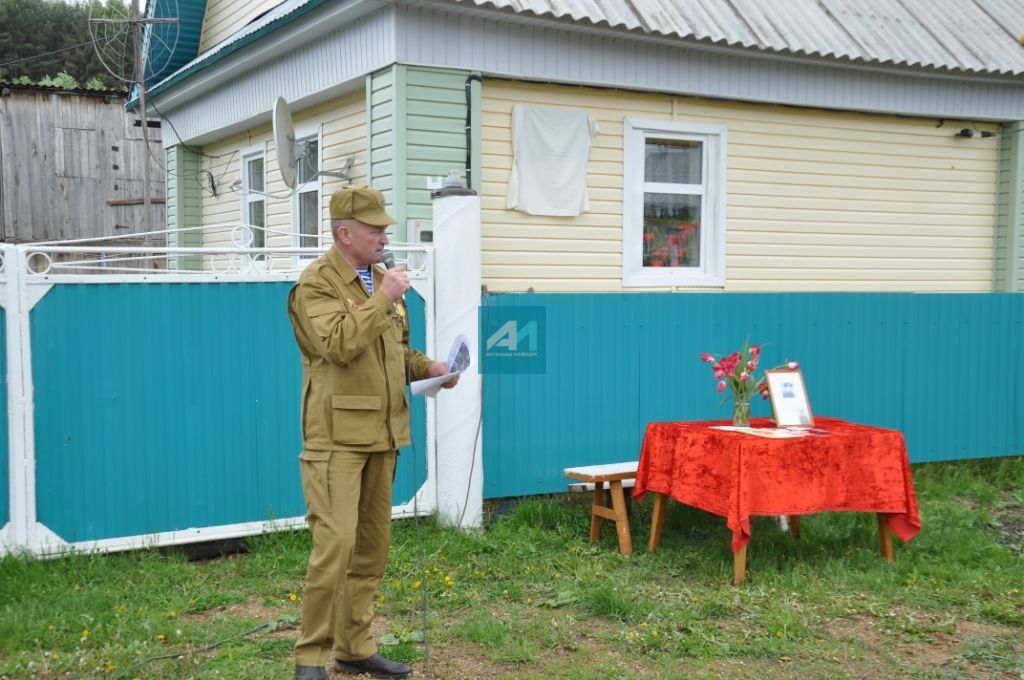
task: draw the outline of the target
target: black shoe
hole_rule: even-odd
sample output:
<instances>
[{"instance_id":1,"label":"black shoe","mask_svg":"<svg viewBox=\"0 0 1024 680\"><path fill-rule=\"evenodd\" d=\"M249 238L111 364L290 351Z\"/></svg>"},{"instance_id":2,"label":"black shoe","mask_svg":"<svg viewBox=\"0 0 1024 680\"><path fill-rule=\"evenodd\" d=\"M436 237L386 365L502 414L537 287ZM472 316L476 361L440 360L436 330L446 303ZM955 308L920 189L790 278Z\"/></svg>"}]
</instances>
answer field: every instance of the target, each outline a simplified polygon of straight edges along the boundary
<instances>
[{"instance_id":1,"label":"black shoe","mask_svg":"<svg viewBox=\"0 0 1024 680\"><path fill-rule=\"evenodd\" d=\"M307 666L295 665L295 677L304 680L329 680L329 677L325 668L321 666Z\"/></svg>"},{"instance_id":2,"label":"black shoe","mask_svg":"<svg viewBox=\"0 0 1024 680\"><path fill-rule=\"evenodd\" d=\"M335 672L350 674L369 674L375 678L404 678L411 673L412 668L406 664L389 660L377 654L375 654L365 659L357 661L345 661L336 659L334 668Z\"/></svg>"}]
</instances>

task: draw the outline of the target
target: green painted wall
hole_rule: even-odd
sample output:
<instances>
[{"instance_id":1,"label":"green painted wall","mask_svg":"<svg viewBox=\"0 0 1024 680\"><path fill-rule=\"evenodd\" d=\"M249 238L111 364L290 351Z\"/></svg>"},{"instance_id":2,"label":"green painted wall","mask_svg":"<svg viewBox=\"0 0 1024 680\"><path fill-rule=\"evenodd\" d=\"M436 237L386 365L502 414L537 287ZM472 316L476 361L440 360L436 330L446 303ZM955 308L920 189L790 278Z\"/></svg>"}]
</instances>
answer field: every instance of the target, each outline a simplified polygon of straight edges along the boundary
<instances>
[{"instance_id":1,"label":"green painted wall","mask_svg":"<svg viewBox=\"0 0 1024 680\"><path fill-rule=\"evenodd\" d=\"M466 103L465 84L470 72L395 64L368 76L367 83L369 130L368 150L370 183L384 193L389 206L399 223L395 229L396 239L407 240L407 221L413 219L430 219L433 213L427 183L428 177L445 177L452 168L466 175L466 145L465 129ZM473 165L479 167L480 83L473 82L470 105L473 111ZM479 171L473 178L474 188L479 189Z\"/></svg>"},{"instance_id":2,"label":"green painted wall","mask_svg":"<svg viewBox=\"0 0 1024 680\"><path fill-rule=\"evenodd\" d=\"M368 180L370 184L383 192L391 214L400 222L395 228L396 237L400 240L405 240L405 218L404 201L396 202L396 196L404 195L404 176L399 169L404 168L406 163L404 135L404 126L398 123L404 116L405 66L394 64L387 68L369 75L366 80L366 92L368 124Z\"/></svg>"},{"instance_id":3,"label":"green painted wall","mask_svg":"<svg viewBox=\"0 0 1024 680\"><path fill-rule=\"evenodd\" d=\"M1000 150L998 176L996 236L995 245L994 290L998 291L1019 292L1024 291L1024 138L1024 121L1004 125L1000 134Z\"/></svg>"},{"instance_id":4,"label":"green painted wall","mask_svg":"<svg viewBox=\"0 0 1024 680\"><path fill-rule=\"evenodd\" d=\"M196 179L201 169L199 154L179 144L166 149L166 213L167 229L171 230L202 225L202 203L200 186ZM200 231L178 234L169 232L167 240L169 246L176 247L202 246L202 237ZM187 269L201 269L201 256L186 256L182 258L171 258L170 266Z\"/></svg>"}]
</instances>

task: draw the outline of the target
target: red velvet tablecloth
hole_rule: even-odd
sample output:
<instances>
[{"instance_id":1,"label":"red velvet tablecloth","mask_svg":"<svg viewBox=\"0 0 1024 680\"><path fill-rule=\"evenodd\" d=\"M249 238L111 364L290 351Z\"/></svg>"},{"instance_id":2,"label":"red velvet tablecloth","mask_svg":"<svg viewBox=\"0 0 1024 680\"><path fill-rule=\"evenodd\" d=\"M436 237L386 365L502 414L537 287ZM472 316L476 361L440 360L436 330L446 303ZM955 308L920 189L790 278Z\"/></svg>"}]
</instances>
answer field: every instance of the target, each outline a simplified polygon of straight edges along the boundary
<instances>
[{"instance_id":1,"label":"red velvet tablecloth","mask_svg":"<svg viewBox=\"0 0 1024 680\"><path fill-rule=\"evenodd\" d=\"M815 418L816 429L827 431L828 435L781 439L771 439L735 432L711 429L711 425L727 425L729 421L680 422L651 423L647 426L634 489L634 498L641 498L649 491L665 494L678 501L725 517L733 534L732 547L735 552L745 547L751 536L750 517L754 515L798 515L826 511L861 511L887 514L887 525L903 542L915 537L921 527L913 483L902 432L827 418ZM771 427L768 419L754 419L753 427Z\"/></svg>"}]
</instances>

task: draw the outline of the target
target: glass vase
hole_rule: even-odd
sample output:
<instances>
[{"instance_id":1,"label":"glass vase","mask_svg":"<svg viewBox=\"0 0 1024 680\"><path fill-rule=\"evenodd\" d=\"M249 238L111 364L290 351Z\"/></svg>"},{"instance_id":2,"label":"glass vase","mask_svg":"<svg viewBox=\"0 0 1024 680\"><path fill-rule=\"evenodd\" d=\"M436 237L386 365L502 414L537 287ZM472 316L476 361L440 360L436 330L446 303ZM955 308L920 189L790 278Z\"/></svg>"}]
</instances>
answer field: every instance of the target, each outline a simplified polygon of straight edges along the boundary
<instances>
[{"instance_id":1,"label":"glass vase","mask_svg":"<svg viewBox=\"0 0 1024 680\"><path fill-rule=\"evenodd\" d=\"M748 399L734 399L734 405L732 419L732 425L738 427L748 427L750 424L750 403Z\"/></svg>"}]
</instances>

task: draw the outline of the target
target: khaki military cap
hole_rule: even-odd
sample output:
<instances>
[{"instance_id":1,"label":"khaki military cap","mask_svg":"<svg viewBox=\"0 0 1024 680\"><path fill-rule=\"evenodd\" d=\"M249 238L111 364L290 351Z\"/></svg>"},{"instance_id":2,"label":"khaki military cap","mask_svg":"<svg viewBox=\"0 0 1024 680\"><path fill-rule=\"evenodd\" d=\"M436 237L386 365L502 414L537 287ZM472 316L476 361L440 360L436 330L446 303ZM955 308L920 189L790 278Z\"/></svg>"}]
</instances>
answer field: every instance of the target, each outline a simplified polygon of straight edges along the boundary
<instances>
[{"instance_id":1,"label":"khaki military cap","mask_svg":"<svg viewBox=\"0 0 1024 680\"><path fill-rule=\"evenodd\" d=\"M369 186L364 185L355 187L346 187L335 192L332 196L330 203L330 217L335 220L348 219L356 219L366 224L374 226L385 226L398 223L395 219L386 212L383 194L379 191Z\"/></svg>"}]
</instances>

